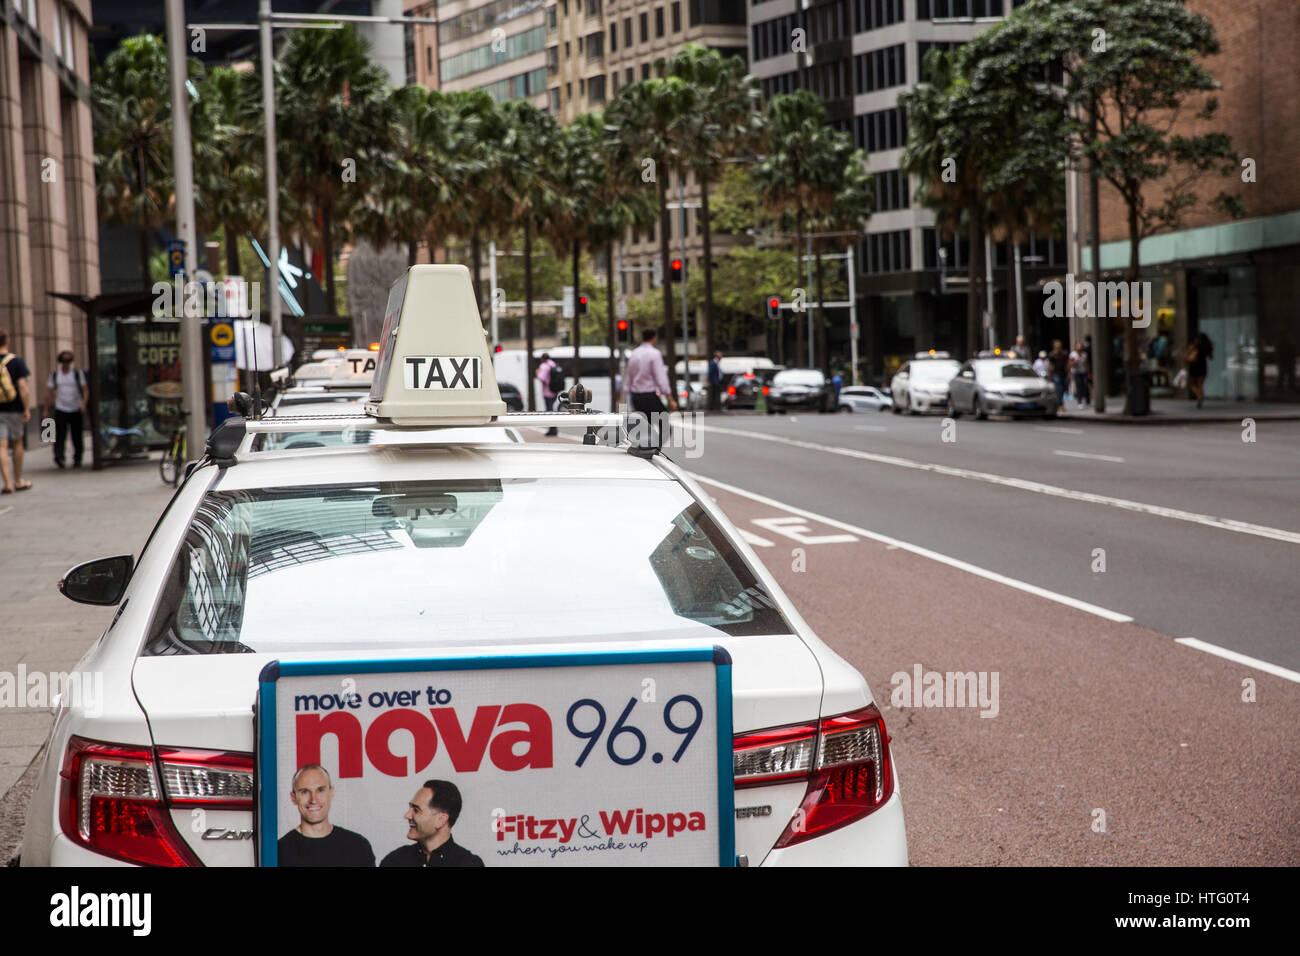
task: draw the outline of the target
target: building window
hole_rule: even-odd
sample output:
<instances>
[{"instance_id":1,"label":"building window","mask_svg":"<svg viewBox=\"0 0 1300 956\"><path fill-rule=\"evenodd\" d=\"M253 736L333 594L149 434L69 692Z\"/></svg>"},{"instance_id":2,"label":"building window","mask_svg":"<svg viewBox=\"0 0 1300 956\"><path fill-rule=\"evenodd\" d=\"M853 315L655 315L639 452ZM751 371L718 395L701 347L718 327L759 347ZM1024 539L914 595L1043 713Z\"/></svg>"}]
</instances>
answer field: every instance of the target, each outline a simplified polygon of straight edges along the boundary
<instances>
[{"instance_id":1,"label":"building window","mask_svg":"<svg viewBox=\"0 0 1300 956\"><path fill-rule=\"evenodd\" d=\"M609 34L609 42L610 52L613 53L617 51L618 47L618 35L617 24L610 25Z\"/></svg>"},{"instance_id":2,"label":"building window","mask_svg":"<svg viewBox=\"0 0 1300 956\"><path fill-rule=\"evenodd\" d=\"M606 81L604 75L600 75L591 77L588 83L588 99L591 104L599 104L605 102L606 94Z\"/></svg>"},{"instance_id":3,"label":"building window","mask_svg":"<svg viewBox=\"0 0 1300 956\"><path fill-rule=\"evenodd\" d=\"M655 10L655 34L656 38L660 38L664 36L665 32L665 28L664 7L657 7Z\"/></svg>"},{"instance_id":4,"label":"building window","mask_svg":"<svg viewBox=\"0 0 1300 956\"><path fill-rule=\"evenodd\" d=\"M856 55L854 59L855 81L855 89L857 93L870 92L906 84L905 45L899 44L887 48Z\"/></svg>"},{"instance_id":5,"label":"building window","mask_svg":"<svg viewBox=\"0 0 1300 956\"><path fill-rule=\"evenodd\" d=\"M875 210L882 211L905 209L909 206L907 191L907 177L898 169L874 173L875 199Z\"/></svg>"},{"instance_id":6,"label":"building window","mask_svg":"<svg viewBox=\"0 0 1300 956\"><path fill-rule=\"evenodd\" d=\"M853 133L856 147L871 152L903 148L907 139L905 110L892 108L855 116Z\"/></svg>"},{"instance_id":7,"label":"building window","mask_svg":"<svg viewBox=\"0 0 1300 956\"><path fill-rule=\"evenodd\" d=\"M603 48L604 34L603 31L590 34L587 38L586 49L588 60L600 60L603 56Z\"/></svg>"},{"instance_id":8,"label":"building window","mask_svg":"<svg viewBox=\"0 0 1300 956\"><path fill-rule=\"evenodd\" d=\"M572 100L572 86L571 82L566 82L565 87L565 97L566 101Z\"/></svg>"},{"instance_id":9,"label":"building window","mask_svg":"<svg viewBox=\"0 0 1300 956\"><path fill-rule=\"evenodd\" d=\"M549 100L548 105L549 112L557 115L560 111L560 90L558 86L548 91Z\"/></svg>"},{"instance_id":10,"label":"building window","mask_svg":"<svg viewBox=\"0 0 1300 956\"><path fill-rule=\"evenodd\" d=\"M917 0L917 20L963 19L995 17L1004 16L1004 0Z\"/></svg>"},{"instance_id":11,"label":"building window","mask_svg":"<svg viewBox=\"0 0 1300 956\"><path fill-rule=\"evenodd\" d=\"M904 0L857 0L853 0L853 32L858 33L873 30L905 20Z\"/></svg>"},{"instance_id":12,"label":"building window","mask_svg":"<svg viewBox=\"0 0 1300 956\"><path fill-rule=\"evenodd\" d=\"M432 75L434 69L433 62L433 47L426 47L426 72L431 75Z\"/></svg>"},{"instance_id":13,"label":"building window","mask_svg":"<svg viewBox=\"0 0 1300 956\"><path fill-rule=\"evenodd\" d=\"M601 0L586 0L586 14L589 19L600 15L602 5Z\"/></svg>"},{"instance_id":14,"label":"building window","mask_svg":"<svg viewBox=\"0 0 1300 956\"><path fill-rule=\"evenodd\" d=\"M648 41L649 37L648 26L648 13L642 11L639 15L639 36L640 42L644 43Z\"/></svg>"},{"instance_id":15,"label":"building window","mask_svg":"<svg viewBox=\"0 0 1300 956\"><path fill-rule=\"evenodd\" d=\"M646 80L650 78L650 65L647 63L641 65L641 79Z\"/></svg>"},{"instance_id":16,"label":"building window","mask_svg":"<svg viewBox=\"0 0 1300 956\"><path fill-rule=\"evenodd\" d=\"M566 17L569 15L569 0L562 0L563 12Z\"/></svg>"},{"instance_id":17,"label":"building window","mask_svg":"<svg viewBox=\"0 0 1300 956\"><path fill-rule=\"evenodd\" d=\"M680 32L682 28L681 19L681 7L680 0L675 0L671 6L671 25L673 33Z\"/></svg>"},{"instance_id":18,"label":"building window","mask_svg":"<svg viewBox=\"0 0 1300 956\"><path fill-rule=\"evenodd\" d=\"M580 78L579 84L579 88L580 96L585 94L585 78Z\"/></svg>"},{"instance_id":19,"label":"building window","mask_svg":"<svg viewBox=\"0 0 1300 956\"><path fill-rule=\"evenodd\" d=\"M633 30L631 17L626 17L623 21L623 34L625 47L631 47L633 43Z\"/></svg>"},{"instance_id":20,"label":"building window","mask_svg":"<svg viewBox=\"0 0 1300 956\"><path fill-rule=\"evenodd\" d=\"M565 41L564 48L564 55L566 60L570 58L571 54L570 41Z\"/></svg>"},{"instance_id":21,"label":"building window","mask_svg":"<svg viewBox=\"0 0 1300 956\"><path fill-rule=\"evenodd\" d=\"M631 85L634 81L634 71L632 67L625 68L625 85Z\"/></svg>"},{"instance_id":22,"label":"building window","mask_svg":"<svg viewBox=\"0 0 1300 956\"><path fill-rule=\"evenodd\" d=\"M899 230L892 232L869 234L860 244L863 267L863 272L868 274L910 271L911 267L910 244L910 235L908 230Z\"/></svg>"}]
</instances>

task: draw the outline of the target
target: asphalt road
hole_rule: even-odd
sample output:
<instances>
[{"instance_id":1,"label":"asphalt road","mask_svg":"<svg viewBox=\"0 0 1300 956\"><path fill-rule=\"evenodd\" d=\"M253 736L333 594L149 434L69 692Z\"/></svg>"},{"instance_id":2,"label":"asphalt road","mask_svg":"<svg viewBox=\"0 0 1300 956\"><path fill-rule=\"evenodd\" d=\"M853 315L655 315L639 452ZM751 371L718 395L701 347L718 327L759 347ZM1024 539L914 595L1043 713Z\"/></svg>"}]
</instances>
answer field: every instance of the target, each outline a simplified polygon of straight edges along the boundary
<instances>
[{"instance_id":1,"label":"asphalt road","mask_svg":"<svg viewBox=\"0 0 1300 956\"><path fill-rule=\"evenodd\" d=\"M822 640L865 674L884 716L902 792L911 862L915 865L1295 865L1300 862L1300 747L1294 730L1300 720L1300 684L1186 646L1137 624L1114 622L971 573L885 541L706 484ZM978 674L988 694L974 702L949 697L944 704L903 694L917 672Z\"/></svg>"},{"instance_id":2,"label":"asphalt road","mask_svg":"<svg viewBox=\"0 0 1300 956\"><path fill-rule=\"evenodd\" d=\"M1133 619L1144 628L1176 638L1192 638L1294 671L1300 671L1300 422L1260 422L1251 443L1237 424L1141 426L962 418L946 431L943 418L861 414L773 416L740 414L706 419L698 458L678 449L669 454L692 472L899 540ZM960 597L935 586L926 573L917 573L908 605L942 608L948 627L959 631L967 611ZM1060 613L1045 623L1048 631L1067 630Z\"/></svg>"}]
</instances>

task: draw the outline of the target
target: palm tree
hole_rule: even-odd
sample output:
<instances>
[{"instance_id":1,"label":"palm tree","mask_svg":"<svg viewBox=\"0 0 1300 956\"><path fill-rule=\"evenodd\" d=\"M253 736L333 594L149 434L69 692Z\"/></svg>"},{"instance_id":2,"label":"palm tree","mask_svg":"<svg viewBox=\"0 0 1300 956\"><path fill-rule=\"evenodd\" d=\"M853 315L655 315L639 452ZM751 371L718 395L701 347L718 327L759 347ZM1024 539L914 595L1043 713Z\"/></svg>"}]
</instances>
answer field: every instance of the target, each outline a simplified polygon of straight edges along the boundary
<instances>
[{"instance_id":1,"label":"palm tree","mask_svg":"<svg viewBox=\"0 0 1300 956\"><path fill-rule=\"evenodd\" d=\"M823 214L811 221L810 226L821 235L813 240L817 302L825 302L823 275L823 253L844 248L858 239L864 230L874 204L874 178L866 170L866 153L853 149L851 140L846 133L832 138L836 155L843 157L841 176L831 204ZM817 350L817 366L830 374L826 337L826 323L823 311L822 320L816 323Z\"/></svg>"},{"instance_id":2,"label":"palm tree","mask_svg":"<svg viewBox=\"0 0 1300 956\"><path fill-rule=\"evenodd\" d=\"M296 199L301 211L296 224L307 236L320 241L325 261L326 310L337 315L334 270L335 239L346 238L350 215L361 206L370 176L376 176L391 128L391 105L385 91L388 74L370 62L368 44L353 28L292 31L276 63L276 112L280 170L288 193Z\"/></svg>"},{"instance_id":3,"label":"palm tree","mask_svg":"<svg viewBox=\"0 0 1300 956\"><path fill-rule=\"evenodd\" d=\"M589 119L579 119L560 131L554 156L557 188L554 200L548 205L541 223L542 231L560 258L570 252L572 256L574 310L572 343L574 350L571 376L576 380L580 377L579 349L581 342L581 318L578 307L580 294L580 245L588 239L596 211L595 191L607 174L597 126Z\"/></svg>"},{"instance_id":4,"label":"palm tree","mask_svg":"<svg viewBox=\"0 0 1300 956\"><path fill-rule=\"evenodd\" d=\"M553 164L560 134L558 125L553 118L525 100L507 102L502 108L506 126L501 153L513 157L512 174L505 185L510 199L510 222L523 230L525 329L527 364L527 406L529 411L535 410L534 367L534 342L532 237L538 222L547 216L551 203L555 202L557 186Z\"/></svg>"},{"instance_id":5,"label":"palm tree","mask_svg":"<svg viewBox=\"0 0 1300 956\"><path fill-rule=\"evenodd\" d=\"M606 111L606 134L614 140L613 156L616 176L634 183L653 182L657 188L660 224L659 229L660 257L665 266L669 261L670 222L667 192L669 176L674 170L680 175L687 166L694 118L700 107L700 89L679 76L650 78L621 88ZM676 395L676 350L672 284L666 280L663 284L664 337L670 386Z\"/></svg>"},{"instance_id":6,"label":"palm tree","mask_svg":"<svg viewBox=\"0 0 1300 956\"><path fill-rule=\"evenodd\" d=\"M768 209L777 214L793 217L795 224L795 263L803 256L805 227L813 220L825 215L832 207L845 170L844 135L826 125L825 111L819 98L809 91L801 90L791 94L774 96L767 105L768 143L766 156L753 169L753 179ZM796 365L805 366L805 342L803 336L796 334Z\"/></svg>"},{"instance_id":7,"label":"palm tree","mask_svg":"<svg viewBox=\"0 0 1300 956\"><path fill-rule=\"evenodd\" d=\"M664 75L678 77L695 86L698 92L699 108L693 115L689 133L690 143L688 153L701 193L701 225L703 238L704 326L706 330L707 354L712 356L718 346L713 310L713 272L710 212L710 186L717 181L725 160L754 151L762 136L761 91L740 57L724 57L718 50L691 43L665 62ZM720 392L710 384L709 402L712 411L720 409Z\"/></svg>"},{"instance_id":8,"label":"palm tree","mask_svg":"<svg viewBox=\"0 0 1300 956\"><path fill-rule=\"evenodd\" d=\"M642 185L616 173L618 158L618 145L603 137L603 119L599 110L580 115L574 122L588 127L590 136L599 157L598 165L592 170L596 177L590 199L591 210L587 222L586 239L592 251L602 247L605 256L607 340L609 351L608 370L612 400L616 403L615 382L617 363L615 352L615 320L613 246L633 226L647 226L654 221L656 209L653 197Z\"/></svg>"},{"instance_id":9,"label":"palm tree","mask_svg":"<svg viewBox=\"0 0 1300 956\"><path fill-rule=\"evenodd\" d=\"M393 122L387 149L371 183L366 207L355 216L354 231L377 247L398 244L406 246L408 265L416 264L419 242L426 241L431 252L451 228L455 210L459 205L465 169L448 142L450 104L442 94L413 85L392 90L388 95Z\"/></svg>"},{"instance_id":10,"label":"palm tree","mask_svg":"<svg viewBox=\"0 0 1300 956\"><path fill-rule=\"evenodd\" d=\"M265 192L262 155L259 138L255 131L255 114L260 108L256 86L251 75L218 65L208 71L197 86L199 92L193 119L193 146L197 227L205 234L220 225L224 232L227 275L236 275L240 272L238 240L241 235L260 231L265 221Z\"/></svg>"},{"instance_id":11,"label":"palm tree","mask_svg":"<svg viewBox=\"0 0 1300 956\"><path fill-rule=\"evenodd\" d=\"M510 205L504 186L510 174L513 157L507 155L501 147L509 129L505 116L491 96L483 90L451 93L447 95L451 111L447 147L462 165L462 175L451 229L460 238L469 242L476 297L482 317L484 299L480 285L483 240L494 237L510 216Z\"/></svg>"},{"instance_id":12,"label":"palm tree","mask_svg":"<svg viewBox=\"0 0 1300 956\"><path fill-rule=\"evenodd\" d=\"M172 129L166 47L158 36L144 34L125 39L96 71L92 93L95 150L96 196L101 220L135 226L138 230L142 288L149 289L149 231L162 226L172 201L174 185L171 163Z\"/></svg>"}]
</instances>

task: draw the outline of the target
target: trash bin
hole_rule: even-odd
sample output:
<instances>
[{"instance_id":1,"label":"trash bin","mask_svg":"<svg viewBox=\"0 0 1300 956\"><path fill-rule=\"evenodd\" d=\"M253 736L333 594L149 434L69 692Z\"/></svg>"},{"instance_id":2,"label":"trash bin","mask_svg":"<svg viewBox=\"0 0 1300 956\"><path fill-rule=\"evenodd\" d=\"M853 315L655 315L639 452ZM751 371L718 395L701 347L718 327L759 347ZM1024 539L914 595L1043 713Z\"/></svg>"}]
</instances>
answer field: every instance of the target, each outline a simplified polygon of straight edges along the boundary
<instances>
[{"instance_id":1,"label":"trash bin","mask_svg":"<svg viewBox=\"0 0 1300 956\"><path fill-rule=\"evenodd\" d=\"M1150 373L1144 370L1127 375L1128 406L1130 414L1137 416L1145 416L1150 414L1150 396L1151 382Z\"/></svg>"}]
</instances>

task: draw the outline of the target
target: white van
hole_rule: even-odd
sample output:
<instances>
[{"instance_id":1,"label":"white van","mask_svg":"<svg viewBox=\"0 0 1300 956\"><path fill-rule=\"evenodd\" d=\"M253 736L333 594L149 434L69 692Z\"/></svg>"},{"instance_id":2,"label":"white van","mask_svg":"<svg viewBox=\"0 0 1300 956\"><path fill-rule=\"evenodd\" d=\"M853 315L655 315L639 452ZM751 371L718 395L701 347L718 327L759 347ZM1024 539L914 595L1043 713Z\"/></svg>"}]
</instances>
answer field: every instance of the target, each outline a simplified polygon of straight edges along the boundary
<instances>
[{"instance_id":1,"label":"white van","mask_svg":"<svg viewBox=\"0 0 1300 956\"><path fill-rule=\"evenodd\" d=\"M610 348L604 345L582 345L580 349L580 382L594 394L590 408L616 412L621 395L611 401L608 367ZM498 382L514 385L525 395L528 382L526 351L522 349L506 349L494 354L494 369ZM547 354L560 365L565 374L567 385L572 385L571 369L573 354L573 346L534 348L534 369L540 363L542 354ZM540 383L534 379L532 383L535 410L544 410L545 406ZM616 371L621 377L626 361L626 349L616 349Z\"/></svg>"}]
</instances>

